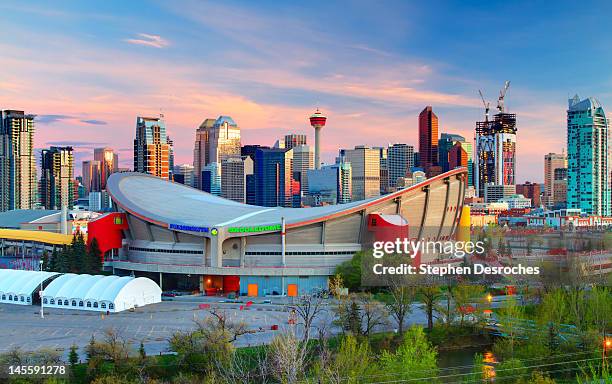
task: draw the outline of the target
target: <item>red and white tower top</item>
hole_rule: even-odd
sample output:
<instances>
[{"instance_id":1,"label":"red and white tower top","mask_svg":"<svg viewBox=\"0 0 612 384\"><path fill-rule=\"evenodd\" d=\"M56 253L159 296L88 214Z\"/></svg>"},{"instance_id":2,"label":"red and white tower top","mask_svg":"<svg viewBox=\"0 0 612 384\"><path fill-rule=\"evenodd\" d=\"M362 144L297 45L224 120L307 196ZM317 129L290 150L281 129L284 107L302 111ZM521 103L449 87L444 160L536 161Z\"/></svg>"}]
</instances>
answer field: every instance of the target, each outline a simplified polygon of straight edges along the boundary
<instances>
[{"instance_id":1,"label":"red and white tower top","mask_svg":"<svg viewBox=\"0 0 612 384\"><path fill-rule=\"evenodd\" d=\"M315 113L310 116L309 120L312 127L319 128L325 126L327 118L327 117L320 112L318 108Z\"/></svg>"},{"instance_id":2,"label":"red and white tower top","mask_svg":"<svg viewBox=\"0 0 612 384\"><path fill-rule=\"evenodd\" d=\"M314 155L315 169L320 169L320 135L321 128L326 124L327 117L324 115L317 109L315 113L311 115L309 119L311 125L315 130L315 151Z\"/></svg>"}]
</instances>

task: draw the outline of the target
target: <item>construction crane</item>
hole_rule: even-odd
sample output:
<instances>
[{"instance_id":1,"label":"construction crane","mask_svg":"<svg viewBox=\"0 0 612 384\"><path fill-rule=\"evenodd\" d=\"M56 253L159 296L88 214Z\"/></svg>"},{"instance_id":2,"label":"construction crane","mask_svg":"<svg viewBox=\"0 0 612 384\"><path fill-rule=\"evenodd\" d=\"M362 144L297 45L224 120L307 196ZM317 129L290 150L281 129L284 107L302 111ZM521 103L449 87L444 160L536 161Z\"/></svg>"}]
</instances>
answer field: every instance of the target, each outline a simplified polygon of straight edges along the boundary
<instances>
[{"instance_id":1,"label":"construction crane","mask_svg":"<svg viewBox=\"0 0 612 384\"><path fill-rule=\"evenodd\" d=\"M504 113L504 99L507 91L510 85L510 80L506 80L504 86L502 90L500 90L500 94L498 98L497 108L500 113Z\"/></svg>"},{"instance_id":2,"label":"construction crane","mask_svg":"<svg viewBox=\"0 0 612 384\"><path fill-rule=\"evenodd\" d=\"M479 91L478 91L484 106L485 110L485 121L488 121L489 119L490 102L486 101L481 90L479 88Z\"/></svg>"}]
</instances>

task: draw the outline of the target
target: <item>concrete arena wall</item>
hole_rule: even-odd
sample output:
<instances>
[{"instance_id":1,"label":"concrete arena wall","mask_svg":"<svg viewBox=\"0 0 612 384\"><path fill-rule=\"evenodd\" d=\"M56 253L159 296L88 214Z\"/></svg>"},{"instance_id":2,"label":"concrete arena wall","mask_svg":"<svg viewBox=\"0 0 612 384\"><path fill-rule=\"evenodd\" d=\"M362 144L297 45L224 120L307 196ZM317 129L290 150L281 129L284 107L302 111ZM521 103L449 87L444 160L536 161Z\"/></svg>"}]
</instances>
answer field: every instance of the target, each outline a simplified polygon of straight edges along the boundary
<instances>
[{"instance_id":1,"label":"concrete arena wall","mask_svg":"<svg viewBox=\"0 0 612 384\"><path fill-rule=\"evenodd\" d=\"M338 264L351 258L353 253L365 247L373 241L373 234L367 230L367 215L371 213L400 214L409 221L411 238L423 238L431 240L450 238L456 230L462 208L467 174L457 173L428 180L416 186L383 197L376 201L367 203L344 213L302 223L287 223L286 263L288 267L283 274L293 276L300 274L299 267L317 270L317 275L327 274ZM122 252L121 269L171 273L189 273L218 274L254 276L268 275L271 268L278 269L281 265L280 233L271 233L225 238L221 247L223 268L210 268L210 240L206 237L164 228L127 213L130 229L126 231L126 244ZM162 252L137 251L129 247L170 250ZM187 251L192 253L171 252L171 250Z\"/></svg>"},{"instance_id":2,"label":"concrete arena wall","mask_svg":"<svg viewBox=\"0 0 612 384\"><path fill-rule=\"evenodd\" d=\"M328 276L285 276L287 277L274 276L270 277L266 276L240 276L240 296L248 296L248 289L250 284L257 284L258 296L274 295L278 295L283 292L282 288L284 283L285 290L284 293L287 293L287 286L293 284L297 285L298 295L302 295L311 294L321 290L328 288Z\"/></svg>"}]
</instances>

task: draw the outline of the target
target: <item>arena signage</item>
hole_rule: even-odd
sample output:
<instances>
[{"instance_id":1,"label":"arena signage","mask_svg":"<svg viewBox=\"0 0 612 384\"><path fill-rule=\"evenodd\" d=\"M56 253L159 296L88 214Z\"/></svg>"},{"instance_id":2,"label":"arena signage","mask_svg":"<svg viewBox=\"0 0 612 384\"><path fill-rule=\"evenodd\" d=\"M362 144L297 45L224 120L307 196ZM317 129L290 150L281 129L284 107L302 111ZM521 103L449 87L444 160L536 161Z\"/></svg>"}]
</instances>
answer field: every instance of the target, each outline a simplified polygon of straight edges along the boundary
<instances>
[{"instance_id":1,"label":"arena signage","mask_svg":"<svg viewBox=\"0 0 612 384\"><path fill-rule=\"evenodd\" d=\"M168 228L171 229L188 231L197 232L201 232L208 233L210 228L206 227L193 226L178 224L169 224Z\"/></svg>"},{"instance_id":2,"label":"arena signage","mask_svg":"<svg viewBox=\"0 0 612 384\"><path fill-rule=\"evenodd\" d=\"M281 227L280 223L275 225L258 226L242 227L232 227L228 228L228 232L231 233L250 233L270 231L280 231Z\"/></svg>"}]
</instances>

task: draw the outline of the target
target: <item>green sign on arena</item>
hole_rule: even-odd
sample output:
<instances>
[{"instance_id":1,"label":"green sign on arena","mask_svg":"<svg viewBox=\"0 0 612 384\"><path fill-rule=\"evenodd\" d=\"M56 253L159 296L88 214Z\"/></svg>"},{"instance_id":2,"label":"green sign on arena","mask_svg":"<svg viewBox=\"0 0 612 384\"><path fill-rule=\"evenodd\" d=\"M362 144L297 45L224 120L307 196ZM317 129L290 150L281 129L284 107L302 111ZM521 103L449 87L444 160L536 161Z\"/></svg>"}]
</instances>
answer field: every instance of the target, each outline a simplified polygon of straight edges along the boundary
<instances>
[{"instance_id":1,"label":"green sign on arena","mask_svg":"<svg viewBox=\"0 0 612 384\"><path fill-rule=\"evenodd\" d=\"M281 230L281 225L279 224L275 224L277 225L256 226L246 227L232 227L228 228L228 232L231 233L249 233L258 232L273 231L277 231Z\"/></svg>"}]
</instances>

